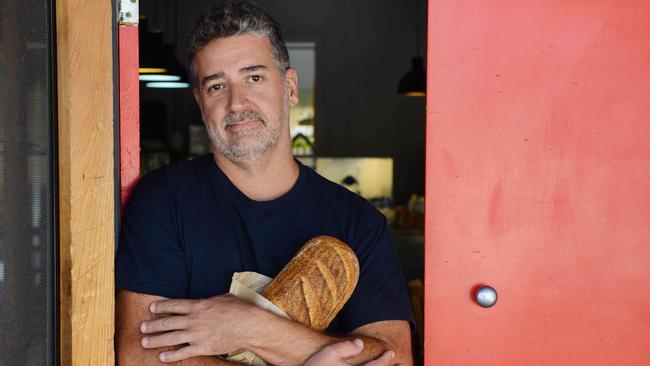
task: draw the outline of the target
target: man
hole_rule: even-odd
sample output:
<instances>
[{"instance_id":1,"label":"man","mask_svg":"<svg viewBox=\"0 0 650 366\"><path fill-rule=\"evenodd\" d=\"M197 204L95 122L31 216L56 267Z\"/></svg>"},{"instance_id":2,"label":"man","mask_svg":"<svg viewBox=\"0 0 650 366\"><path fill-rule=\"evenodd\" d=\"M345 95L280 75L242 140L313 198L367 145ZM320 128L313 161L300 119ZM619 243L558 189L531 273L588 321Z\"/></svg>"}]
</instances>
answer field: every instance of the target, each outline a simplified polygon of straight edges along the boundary
<instances>
[{"instance_id":1,"label":"man","mask_svg":"<svg viewBox=\"0 0 650 366\"><path fill-rule=\"evenodd\" d=\"M274 365L348 365L367 363L371 365L412 365L409 322L413 323L407 294L383 216L363 199L319 176L292 158L289 126L289 109L299 102L296 71L289 67L288 54L277 23L258 7L244 3L230 3L215 8L207 15L198 20L190 39L194 94L214 148L213 154L170 165L143 177L133 193L126 210L116 263L118 356L120 365L151 365L182 360L184 365L231 365L215 356L247 348ZM323 335L226 294L233 272L253 271L274 277L306 241L317 235L333 235L351 246L360 261L360 278L353 295Z\"/></svg>"}]
</instances>

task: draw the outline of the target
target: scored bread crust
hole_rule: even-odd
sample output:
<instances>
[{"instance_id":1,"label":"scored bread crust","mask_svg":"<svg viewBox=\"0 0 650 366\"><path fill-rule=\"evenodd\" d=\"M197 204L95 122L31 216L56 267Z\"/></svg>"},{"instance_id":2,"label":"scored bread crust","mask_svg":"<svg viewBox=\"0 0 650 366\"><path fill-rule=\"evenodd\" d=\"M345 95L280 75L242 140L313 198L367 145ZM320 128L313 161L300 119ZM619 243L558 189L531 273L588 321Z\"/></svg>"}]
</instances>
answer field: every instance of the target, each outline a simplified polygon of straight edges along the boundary
<instances>
[{"instance_id":1,"label":"scored bread crust","mask_svg":"<svg viewBox=\"0 0 650 366\"><path fill-rule=\"evenodd\" d=\"M317 236L305 243L293 258L263 291L262 295L282 310L292 319L318 331L324 331L351 296L359 278L359 265L356 255L346 244L333 237L327 236Z\"/></svg>"}]
</instances>

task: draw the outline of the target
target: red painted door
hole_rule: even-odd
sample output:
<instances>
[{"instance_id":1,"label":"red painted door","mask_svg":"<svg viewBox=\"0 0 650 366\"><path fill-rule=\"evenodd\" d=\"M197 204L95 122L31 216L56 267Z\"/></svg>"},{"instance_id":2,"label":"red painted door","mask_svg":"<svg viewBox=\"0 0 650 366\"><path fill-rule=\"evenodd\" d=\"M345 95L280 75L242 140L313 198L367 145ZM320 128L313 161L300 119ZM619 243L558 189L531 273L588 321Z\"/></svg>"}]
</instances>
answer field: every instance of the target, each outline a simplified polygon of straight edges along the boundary
<instances>
[{"instance_id":1,"label":"red painted door","mask_svg":"<svg viewBox=\"0 0 650 366\"><path fill-rule=\"evenodd\" d=\"M133 23L120 22L118 29L119 87L119 130L120 140L119 144L120 170L120 196L121 210L124 208L132 190L140 177L140 139L139 116L139 54L138 25Z\"/></svg>"},{"instance_id":2,"label":"red painted door","mask_svg":"<svg viewBox=\"0 0 650 366\"><path fill-rule=\"evenodd\" d=\"M427 124L427 172L425 290L425 360L427 365L650 365L650 0L486 0L433 0L429 1ZM472 292L481 283L495 287L499 301L491 308L478 307Z\"/></svg>"}]
</instances>

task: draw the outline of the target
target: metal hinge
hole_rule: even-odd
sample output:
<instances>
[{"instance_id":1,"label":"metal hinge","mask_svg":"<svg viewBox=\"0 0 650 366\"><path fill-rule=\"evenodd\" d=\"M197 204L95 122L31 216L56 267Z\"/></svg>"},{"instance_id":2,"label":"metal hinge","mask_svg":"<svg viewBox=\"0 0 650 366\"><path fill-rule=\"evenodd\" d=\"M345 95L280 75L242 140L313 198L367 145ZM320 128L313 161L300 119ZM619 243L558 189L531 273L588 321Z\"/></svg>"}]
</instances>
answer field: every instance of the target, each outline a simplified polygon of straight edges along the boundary
<instances>
[{"instance_id":1,"label":"metal hinge","mask_svg":"<svg viewBox=\"0 0 650 366\"><path fill-rule=\"evenodd\" d=\"M119 25L138 25L139 15L138 0L118 0L119 21Z\"/></svg>"}]
</instances>

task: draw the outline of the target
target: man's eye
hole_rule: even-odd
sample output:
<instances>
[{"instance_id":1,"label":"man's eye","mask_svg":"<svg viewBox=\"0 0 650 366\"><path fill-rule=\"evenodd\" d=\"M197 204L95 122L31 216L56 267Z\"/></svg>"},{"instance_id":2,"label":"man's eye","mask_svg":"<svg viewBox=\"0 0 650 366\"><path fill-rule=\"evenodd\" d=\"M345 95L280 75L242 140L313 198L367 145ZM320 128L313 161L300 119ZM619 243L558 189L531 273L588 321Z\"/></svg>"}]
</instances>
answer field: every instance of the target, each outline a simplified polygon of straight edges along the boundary
<instances>
[{"instance_id":1,"label":"man's eye","mask_svg":"<svg viewBox=\"0 0 650 366\"><path fill-rule=\"evenodd\" d=\"M250 78L253 82L257 82L261 80L262 78L262 76L258 75L251 75Z\"/></svg>"},{"instance_id":2,"label":"man's eye","mask_svg":"<svg viewBox=\"0 0 650 366\"><path fill-rule=\"evenodd\" d=\"M218 90L222 89L222 85L220 84L215 84L208 87L208 91L213 92L220 91Z\"/></svg>"}]
</instances>

